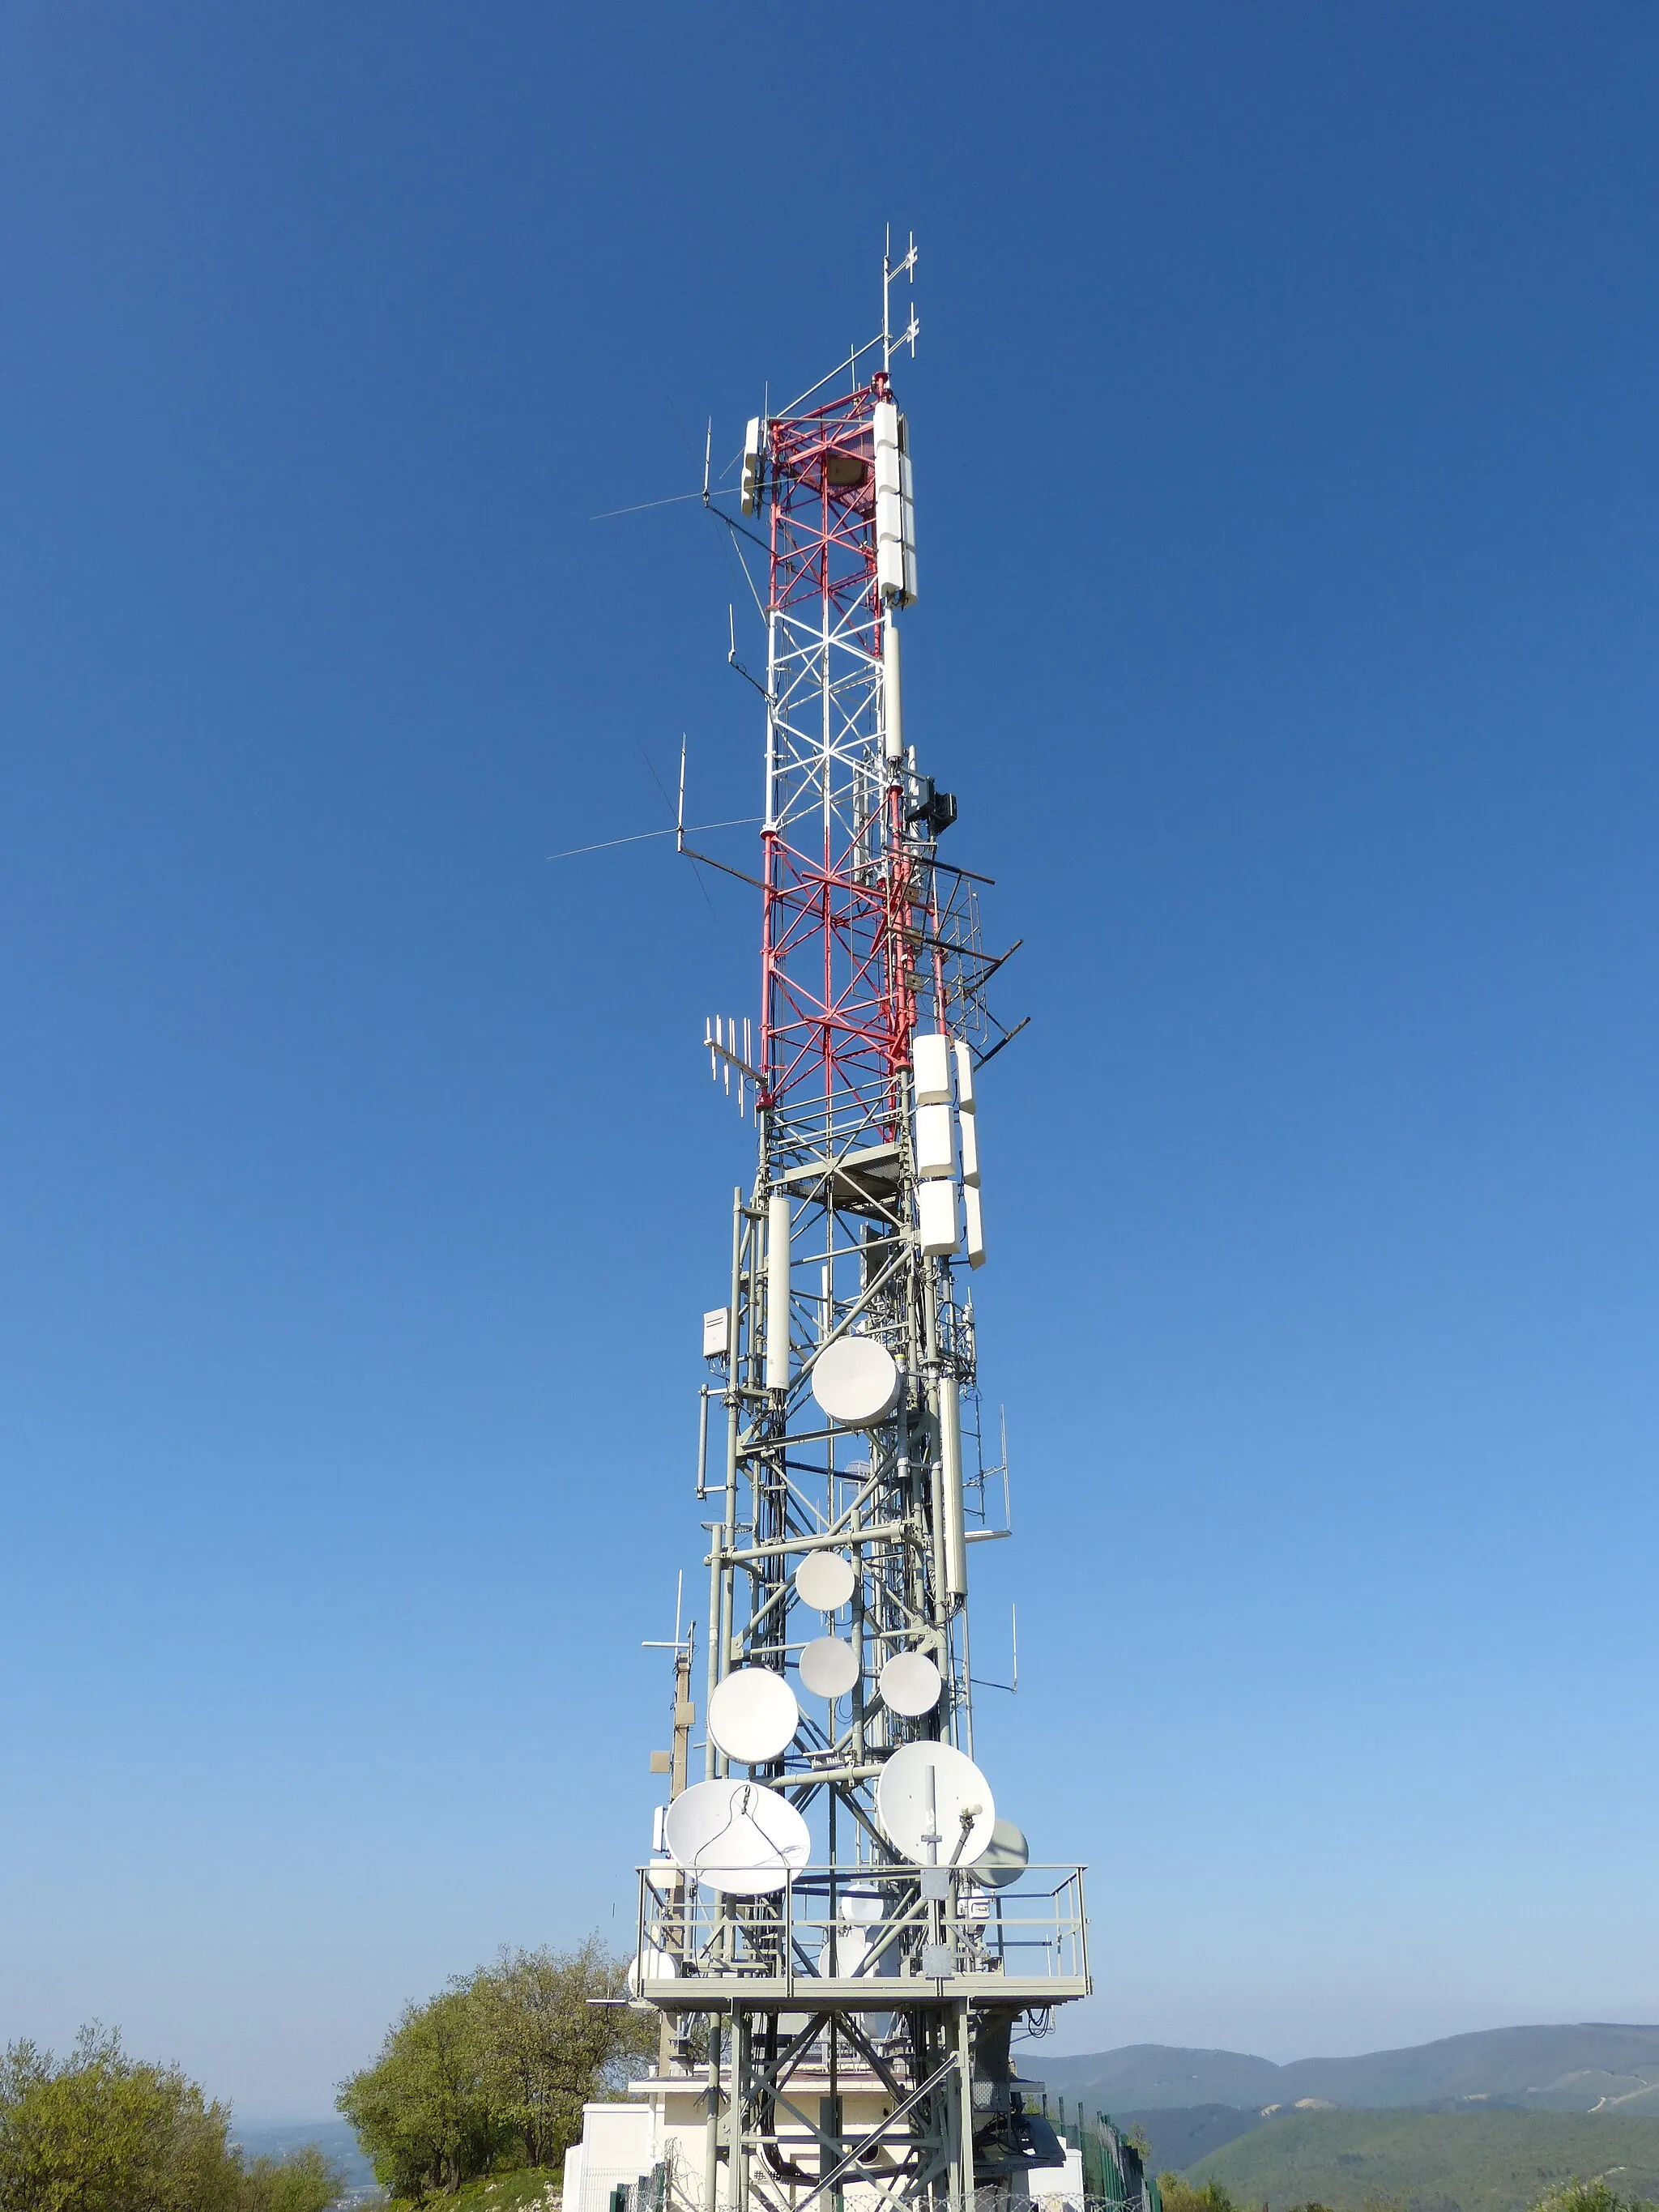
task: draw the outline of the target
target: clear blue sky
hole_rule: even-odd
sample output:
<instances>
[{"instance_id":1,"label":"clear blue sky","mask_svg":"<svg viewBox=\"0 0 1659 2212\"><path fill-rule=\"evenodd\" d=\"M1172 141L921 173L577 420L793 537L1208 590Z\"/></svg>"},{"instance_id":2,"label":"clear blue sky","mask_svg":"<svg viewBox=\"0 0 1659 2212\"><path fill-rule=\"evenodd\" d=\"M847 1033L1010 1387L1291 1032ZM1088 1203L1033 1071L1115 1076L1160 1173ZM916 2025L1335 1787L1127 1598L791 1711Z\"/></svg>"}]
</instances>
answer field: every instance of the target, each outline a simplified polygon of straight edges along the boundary
<instances>
[{"instance_id":1,"label":"clear blue sky","mask_svg":"<svg viewBox=\"0 0 1659 2212\"><path fill-rule=\"evenodd\" d=\"M653 826L684 727L702 813L750 812L759 781L757 702L724 666L729 570L695 506L592 525L593 512L684 489L706 416L729 451L763 389L795 389L872 326L883 224L920 237L922 358L902 375L916 453L925 596L907 629L910 729L963 805L952 854L1000 878L993 929L1026 939L1000 1003L1033 1024L983 1086L992 1265L980 1279L987 1390L1007 1406L1020 1541L979 1556L982 1656L1021 1603L1021 1696L985 1700L983 1759L1042 1855L1091 1863L1099 1991L1063 2040L1224 2043L1288 2058L1522 2020L1659 2017L1655 1832L1659 817L1659 13L1641 4L942 6L861 17L784 8L11 3L0 9L0 1354L4 1553L0 2031L60 2044L96 2014L258 2116L319 2113L398 2008L495 1948L626 1929L667 1689L654 1655L696 1534L690 1481L699 1312L720 1295L730 1191L748 1151L695 1048L706 1012L753 1008L753 915L653 847L552 866L556 848Z\"/></svg>"}]
</instances>

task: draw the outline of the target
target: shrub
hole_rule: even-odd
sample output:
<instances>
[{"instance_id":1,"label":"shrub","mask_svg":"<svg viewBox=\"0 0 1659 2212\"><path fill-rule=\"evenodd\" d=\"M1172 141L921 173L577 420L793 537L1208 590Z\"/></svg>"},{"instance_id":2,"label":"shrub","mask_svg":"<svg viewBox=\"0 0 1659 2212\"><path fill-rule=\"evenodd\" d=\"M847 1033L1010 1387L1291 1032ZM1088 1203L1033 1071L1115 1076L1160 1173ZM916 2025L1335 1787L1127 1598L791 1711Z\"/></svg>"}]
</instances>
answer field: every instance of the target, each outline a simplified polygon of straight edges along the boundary
<instances>
[{"instance_id":1,"label":"shrub","mask_svg":"<svg viewBox=\"0 0 1659 2212\"><path fill-rule=\"evenodd\" d=\"M454 1979L445 1991L422 2006L411 2005L388 2032L377 2061L343 2084L337 2103L374 2164L377 2178L397 2196L416 2203L507 2166L543 2168L554 2163L580 2131L582 2106L656 2041L656 2020L615 2002L624 1991L623 1966L594 1937L571 1953L503 1951L494 1966Z\"/></svg>"},{"instance_id":2,"label":"shrub","mask_svg":"<svg viewBox=\"0 0 1659 2212\"><path fill-rule=\"evenodd\" d=\"M1211 2180L1195 2187L1171 2171L1158 2176L1158 2190L1164 2212L1237 2212L1231 2194L1219 2181Z\"/></svg>"},{"instance_id":3,"label":"shrub","mask_svg":"<svg viewBox=\"0 0 1659 2212\"><path fill-rule=\"evenodd\" d=\"M343 2179L313 2145L285 2160L259 2160L250 2167L228 2141L229 2112L174 2068L131 2059L123 2051L118 2035L94 2026L82 2030L71 2053L61 2062L25 2041L0 2054L0 2212L325 2212L343 2186Z\"/></svg>"}]
</instances>

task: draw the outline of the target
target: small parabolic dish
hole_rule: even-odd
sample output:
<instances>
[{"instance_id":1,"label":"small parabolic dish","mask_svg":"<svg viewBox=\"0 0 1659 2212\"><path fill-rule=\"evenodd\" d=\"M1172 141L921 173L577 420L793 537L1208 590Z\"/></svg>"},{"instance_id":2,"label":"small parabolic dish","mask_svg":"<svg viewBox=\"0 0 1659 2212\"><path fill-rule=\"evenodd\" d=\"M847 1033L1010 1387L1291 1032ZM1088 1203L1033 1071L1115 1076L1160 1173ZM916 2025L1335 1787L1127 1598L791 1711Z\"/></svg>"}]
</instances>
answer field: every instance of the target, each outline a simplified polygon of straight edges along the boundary
<instances>
[{"instance_id":1,"label":"small parabolic dish","mask_svg":"<svg viewBox=\"0 0 1659 2212\"><path fill-rule=\"evenodd\" d=\"M880 1922L884 1916L884 1902L880 1891L872 1885L862 1884L847 1887L841 1892L838 1902L839 1912L842 1920L851 1925L872 1925Z\"/></svg>"},{"instance_id":2,"label":"small parabolic dish","mask_svg":"<svg viewBox=\"0 0 1659 2212\"><path fill-rule=\"evenodd\" d=\"M811 1392L820 1408L831 1420L849 1426L868 1426L884 1419L897 1402L902 1380L899 1369L887 1348L873 1338L850 1335L838 1339L819 1353L811 1369Z\"/></svg>"},{"instance_id":3,"label":"small parabolic dish","mask_svg":"<svg viewBox=\"0 0 1659 2212\"><path fill-rule=\"evenodd\" d=\"M852 1595L856 1579L854 1569L845 1555L831 1551L816 1551L803 1557L795 1571L794 1580L798 1595L804 1603L825 1613L836 1612Z\"/></svg>"},{"instance_id":4,"label":"small parabolic dish","mask_svg":"<svg viewBox=\"0 0 1659 2212\"><path fill-rule=\"evenodd\" d=\"M1012 1822L999 1819L994 1825L989 1844L968 1870L976 1882L994 1888L1006 1887L1020 1878L1029 1864L1029 1846L1025 1836Z\"/></svg>"},{"instance_id":5,"label":"small parabolic dish","mask_svg":"<svg viewBox=\"0 0 1659 2212\"><path fill-rule=\"evenodd\" d=\"M880 1671L878 1685L882 1698L890 1711L902 1717L917 1717L933 1710L938 1703L944 1683L936 1663L923 1652L911 1651L897 1653L886 1662Z\"/></svg>"},{"instance_id":6,"label":"small parabolic dish","mask_svg":"<svg viewBox=\"0 0 1659 2212\"><path fill-rule=\"evenodd\" d=\"M882 1830L902 1856L920 1865L965 1866L979 1859L989 1844L997 1817L990 1788L980 1769L959 1750L944 1742L921 1741L903 1745L884 1765L876 1786L876 1814Z\"/></svg>"},{"instance_id":7,"label":"small parabolic dish","mask_svg":"<svg viewBox=\"0 0 1659 2212\"><path fill-rule=\"evenodd\" d=\"M781 1675L763 1668L746 1668L732 1672L718 1685L708 1700L708 1725L714 1741L727 1758L745 1765L765 1763L778 1758L793 1739L799 1723L799 1709L793 1690Z\"/></svg>"},{"instance_id":8,"label":"small parabolic dish","mask_svg":"<svg viewBox=\"0 0 1659 2212\"><path fill-rule=\"evenodd\" d=\"M833 1700L848 1693L858 1681L860 1669L853 1645L838 1638L826 1638L811 1642L801 1650L798 1662L802 1686L817 1696Z\"/></svg>"},{"instance_id":9,"label":"small parabolic dish","mask_svg":"<svg viewBox=\"0 0 1659 2212\"><path fill-rule=\"evenodd\" d=\"M752 1895L781 1889L810 1856L811 1842L805 1819L786 1798L762 1784L723 1778L696 1784L675 1798L668 1808L665 1833L668 1850L678 1863L708 1887L734 1894Z\"/></svg>"},{"instance_id":10,"label":"small parabolic dish","mask_svg":"<svg viewBox=\"0 0 1659 2212\"><path fill-rule=\"evenodd\" d=\"M647 1945L629 1963L626 1977L626 1984L629 1995L638 1997L642 1983L677 1978L679 1972L678 1962L672 1954Z\"/></svg>"},{"instance_id":11,"label":"small parabolic dish","mask_svg":"<svg viewBox=\"0 0 1659 2212\"><path fill-rule=\"evenodd\" d=\"M823 1977L850 1978L859 1974L866 1963L871 1946L871 1938L861 1927L839 1931L834 1941L835 1959L832 1966L830 1941L826 1941L822 1947L817 1958L817 1972Z\"/></svg>"}]
</instances>

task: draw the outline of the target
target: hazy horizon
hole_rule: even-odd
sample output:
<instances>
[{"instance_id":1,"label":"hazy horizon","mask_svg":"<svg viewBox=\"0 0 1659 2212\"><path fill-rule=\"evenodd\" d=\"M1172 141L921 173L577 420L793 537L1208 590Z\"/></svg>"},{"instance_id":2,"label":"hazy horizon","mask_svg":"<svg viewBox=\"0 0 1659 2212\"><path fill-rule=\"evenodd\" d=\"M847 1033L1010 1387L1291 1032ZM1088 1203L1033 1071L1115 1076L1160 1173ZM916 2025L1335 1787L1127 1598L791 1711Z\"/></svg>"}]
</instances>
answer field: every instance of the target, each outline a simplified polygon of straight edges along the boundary
<instances>
[{"instance_id":1,"label":"hazy horizon","mask_svg":"<svg viewBox=\"0 0 1659 2212\"><path fill-rule=\"evenodd\" d=\"M1416 2045L1365 2045L1352 2050L1297 2051L1285 2057L1245 2046L1181 2041L1118 2045L1060 2049L1057 2037L1037 2044L1022 2042L1021 2074L1041 2075L1042 2055L1061 2057L1107 2056L1117 2049L1140 2047L1218 2052L1266 2060L1277 2066L1287 2067L1302 2061L1383 2055L1395 2049L1411 2049ZM236 2112L238 2125L258 2130L308 2127L328 2122L345 2125L331 2106L328 2112L252 2113ZM1484 2027L1452 2031L1449 2038L1425 2038L1426 2043L1455 2039L1457 2035L1495 2033L1509 2027L1640 2027L1659 2033L1659 2022L1605 2020L1595 2021L1523 2021L1492 2024Z\"/></svg>"}]
</instances>

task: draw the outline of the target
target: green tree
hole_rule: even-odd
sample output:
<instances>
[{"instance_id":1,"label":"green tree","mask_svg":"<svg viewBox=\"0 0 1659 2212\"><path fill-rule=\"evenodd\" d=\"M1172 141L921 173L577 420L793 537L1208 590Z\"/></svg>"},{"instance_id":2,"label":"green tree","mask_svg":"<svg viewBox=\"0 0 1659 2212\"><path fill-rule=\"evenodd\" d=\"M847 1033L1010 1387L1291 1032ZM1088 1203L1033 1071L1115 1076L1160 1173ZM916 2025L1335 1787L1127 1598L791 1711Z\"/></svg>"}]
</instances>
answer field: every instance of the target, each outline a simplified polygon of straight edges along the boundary
<instances>
[{"instance_id":1,"label":"green tree","mask_svg":"<svg viewBox=\"0 0 1659 2212\"><path fill-rule=\"evenodd\" d=\"M228 2111L212 2102L178 2069L131 2060L121 2051L118 2036L94 2027L83 2030L70 2057L60 2064L27 2043L13 2046L0 2063L0 2207L6 2212L236 2212L240 2172L228 2145Z\"/></svg>"},{"instance_id":2,"label":"green tree","mask_svg":"<svg viewBox=\"0 0 1659 2212\"><path fill-rule=\"evenodd\" d=\"M354 2128L379 2179L398 2195L421 2202L432 2192L456 2191L462 2182L489 2170L507 2135L492 2100L478 2029L477 2008L466 1989L453 1987L423 2006L410 2005L388 2033L376 2063L343 2083L337 2106Z\"/></svg>"},{"instance_id":3,"label":"green tree","mask_svg":"<svg viewBox=\"0 0 1659 2212\"><path fill-rule=\"evenodd\" d=\"M240 2212L328 2212L345 2186L345 2176L315 2144L302 2147L278 2159L258 2157L246 2168L240 2200Z\"/></svg>"},{"instance_id":4,"label":"green tree","mask_svg":"<svg viewBox=\"0 0 1659 2212\"><path fill-rule=\"evenodd\" d=\"M1641 2198L1622 2198L1604 2178L1585 2181L1576 2177L1539 2197L1531 2212L1656 2212L1652 2205Z\"/></svg>"},{"instance_id":5,"label":"green tree","mask_svg":"<svg viewBox=\"0 0 1659 2212\"><path fill-rule=\"evenodd\" d=\"M629 2062L655 2049L657 2016L636 2012L617 2002L626 1995L625 1967L593 1936L573 1952L503 1950L491 1969L480 1969L466 1986L477 2011L492 2099L501 2119L522 2144L526 2163L538 2166L554 2164L580 2133L582 2103L610 2083Z\"/></svg>"},{"instance_id":6,"label":"green tree","mask_svg":"<svg viewBox=\"0 0 1659 2212\"><path fill-rule=\"evenodd\" d=\"M178 2069L129 2058L117 2033L94 2026L82 2030L70 2055L60 2062L25 2041L0 2054L0 2212L325 2212L342 2188L343 2179L312 2146L292 2160L247 2165L228 2140L229 2113Z\"/></svg>"},{"instance_id":7,"label":"green tree","mask_svg":"<svg viewBox=\"0 0 1659 2212\"><path fill-rule=\"evenodd\" d=\"M1158 2192L1164 2212L1235 2212L1234 2200L1221 2182L1211 2180L1196 2188L1174 2172L1164 2172L1158 2176Z\"/></svg>"},{"instance_id":8,"label":"green tree","mask_svg":"<svg viewBox=\"0 0 1659 2212\"><path fill-rule=\"evenodd\" d=\"M551 2166L580 2132L581 2104L600 2092L631 2059L655 2047L656 2019L617 2002L625 1992L623 1966L594 1936L572 1952L504 1950L493 1965L457 1978L425 2006L410 2006L391 2028L375 2063L343 2083L337 2101L385 2185L416 2203L507 2165Z\"/></svg>"}]
</instances>

